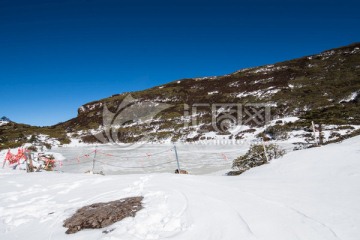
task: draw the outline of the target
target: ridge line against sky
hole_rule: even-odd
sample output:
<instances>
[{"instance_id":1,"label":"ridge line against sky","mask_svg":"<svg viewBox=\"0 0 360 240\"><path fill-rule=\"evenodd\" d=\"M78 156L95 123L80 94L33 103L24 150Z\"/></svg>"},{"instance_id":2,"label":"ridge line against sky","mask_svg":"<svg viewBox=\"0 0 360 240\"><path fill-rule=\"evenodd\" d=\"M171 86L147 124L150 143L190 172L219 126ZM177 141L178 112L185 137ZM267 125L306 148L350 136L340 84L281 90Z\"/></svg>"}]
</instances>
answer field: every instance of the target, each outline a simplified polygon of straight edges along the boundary
<instances>
[{"instance_id":1,"label":"ridge line against sky","mask_svg":"<svg viewBox=\"0 0 360 240\"><path fill-rule=\"evenodd\" d=\"M186 78L223 75L245 68L275 63L318 53L322 51L347 45L360 41L360 33L357 29L360 24L359 3L354 1L279 1L231 1L193 0L153 1L135 0L131 1L99 0L65 0L61 1L47 0L1 0L0 5L0 73L0 115L5 115L14 121L36 125L51 125L76 117L78 107L88 102L108 97L114 94L145 89L179 79Z\"/></svg>"}]
</instances>

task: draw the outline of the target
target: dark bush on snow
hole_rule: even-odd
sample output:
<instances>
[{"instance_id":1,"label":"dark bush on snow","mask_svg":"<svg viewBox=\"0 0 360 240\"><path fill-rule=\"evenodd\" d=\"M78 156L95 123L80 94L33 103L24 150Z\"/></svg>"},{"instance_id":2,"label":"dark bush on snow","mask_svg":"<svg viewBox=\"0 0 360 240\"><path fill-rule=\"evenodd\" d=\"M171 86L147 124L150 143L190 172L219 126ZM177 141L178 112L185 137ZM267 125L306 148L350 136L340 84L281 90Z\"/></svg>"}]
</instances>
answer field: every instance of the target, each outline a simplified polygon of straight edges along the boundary
<instances>
[{"instance_id":1,"label":"dark bush on snow","mask_svg":"<svg viewBox=\"0 0 360 240\"><path fill-rule=\"evenodd\" d=\"M251 168L265 164L267 161L263 145L252 145L246 154L237 158L233 161L233 166L231 167L235 170L227 174L229 175L238 175L242 173ZM285 153L285 150L281 149L278 145L274 144L270 144L266 146L266 153L269 161L270 161L274 159L282 157Z\"/></svg>"}]
</instances>

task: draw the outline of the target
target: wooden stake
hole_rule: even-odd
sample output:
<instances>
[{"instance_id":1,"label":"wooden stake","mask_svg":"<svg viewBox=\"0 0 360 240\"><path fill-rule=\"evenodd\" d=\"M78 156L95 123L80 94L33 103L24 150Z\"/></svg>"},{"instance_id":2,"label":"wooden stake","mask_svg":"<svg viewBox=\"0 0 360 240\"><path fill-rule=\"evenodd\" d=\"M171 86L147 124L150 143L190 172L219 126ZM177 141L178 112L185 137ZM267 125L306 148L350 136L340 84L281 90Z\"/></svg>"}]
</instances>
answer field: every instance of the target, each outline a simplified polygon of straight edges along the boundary
<instances>
[{"instance_id":1,"label":"wooden stake","mask_svg":"<svg viewBox=\"0 0 360 240\"><path fill-rule=\"evenodd\" d=\"M268 159L267 151L265 145L264 140L262 140L263 150L264 148L264 154L266 158L266 161L269 162L269 157Z\"/></svg>"},{"instance_id":2,"label":"wooden stake","mask_svg":"<svg viewBox=\"0 0 360 240\"><path fill-rule=\"evenodd\" d=\"M323 145L324 137L322 131L322 125L323 124L319 123L319 144L320 146Z\"/></svg>"},{"instance_id":3,"label":"wooden stake","mask_svg":"<svg viewBox=\"0 0 360 240\"><path fill-rule=\"evenodd\" d=\"M26 156L29 160L29 171L32 172L34 171L33 163L31 154L32 153L28 152L27 151Z\"/></svg>"},{"instance_id":4,"label":"wooden stake","mask_svg":"<svg viewBox=\"0 0 360 240\"><path fill-rule=\"evenodd\" d=\"M317 147L318 145L318 143L316 137L316 133L314 121L312 121L312 125L314 137L314 140Z\"/></svg>"}]
</instances>

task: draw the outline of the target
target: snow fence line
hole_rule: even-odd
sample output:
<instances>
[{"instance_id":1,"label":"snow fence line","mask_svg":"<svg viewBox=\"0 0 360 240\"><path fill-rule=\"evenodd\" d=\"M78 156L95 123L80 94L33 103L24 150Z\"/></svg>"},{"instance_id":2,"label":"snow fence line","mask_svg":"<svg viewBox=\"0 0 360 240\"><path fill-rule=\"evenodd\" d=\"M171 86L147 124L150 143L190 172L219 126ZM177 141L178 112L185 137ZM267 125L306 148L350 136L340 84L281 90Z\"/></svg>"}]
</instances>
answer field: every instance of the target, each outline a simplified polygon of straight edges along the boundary
<instances>
[{"instance_id":1,"label":"snow fence line","mask_svg":"<svg viewBox=\"0 0 360 240\"><path fill-rule=\"evenodd\" d=\"M187 174L188 172L181 168L181 163L177 149L177 146L174 144L173 146L161 151L153 152L148 152L137 155L127 156L118 152L114 153L109 153L104 149L100 149L95 145L94 149L72 158L64 159L64 161L54 160L52 162L55 169L55 162L58 168L57 170L61 171L59 168L70 166L89 164L90 168L85 173L95 173L95 167L100 164L102 166L108 166L112 169L118 170L125 169L151 169L167 165L171 168L171 164L176 164L175 173L182 173ZM210 154L216 154L218 158L227 163L233 160L230 156L230 158L225 154L236 152L233 150L227 152L207 153ZM126 161L120 161L125 159L127 160L136 159L140 159L139 165L134 165L132 166L128 164L126 166ZM156 157L162 161L149 161L145 166L143 160L149 160L154 156L158 156ZM266 143L262 140L262 145L266 157L268 162L267 148ZM23 163L25 163L27 171L29 169L27 160L25 159ZM161 154L165 154L168 153L163 160ZM35 167L36 170L39 171L38 163ZM15 169L19 163L18 163L12 167ZM102 170L97 174L104 174ZM5 158L4 164L5 166L6 156ZM186 165L186 161L182 163ZM17 168L21 170L21 167ZM40 170L44 168L40 168ZM238 151L239 149L235 150Z\"/></svg>"}]
</instances>

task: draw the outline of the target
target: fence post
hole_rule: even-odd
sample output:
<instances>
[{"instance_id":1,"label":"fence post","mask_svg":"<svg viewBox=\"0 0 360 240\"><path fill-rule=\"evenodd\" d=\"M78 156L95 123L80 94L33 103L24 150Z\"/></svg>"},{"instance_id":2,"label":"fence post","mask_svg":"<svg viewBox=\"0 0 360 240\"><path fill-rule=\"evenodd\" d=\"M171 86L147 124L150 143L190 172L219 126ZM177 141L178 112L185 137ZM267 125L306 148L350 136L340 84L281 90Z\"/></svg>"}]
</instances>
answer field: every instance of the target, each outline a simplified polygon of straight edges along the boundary
<instances>
[{"instance_id":1,"label":"fence post","mask_svg":"<svg viewBox=\"0 0 360 240\"><path fill-rule=\"evenodd\" d=\"M7 161L6 158L7 155L6 154L4 159L2 168L4 169L6 162ZM9 150L7 151L10 151L10 147Z\"/></svg>"},{"instance_id":2,"label":"fence post","mask_svg":"<svg viewBox=\"0 0 360 240\"><path fill-rule=\"evenodd\" d=\"M178 170L180 174L180 169L181 171L180 166L178 156L176 145L174 143L174 149L177 163Z\"/></svg>"},{"instance_id":3,"label":"fence post","mask_svg":"<svg viewBox=\"0 0 360 240\"><path fill-rule=\"evenodd\" d=\"M29 172L33 172L34 170L33 164L32 157L30 152L25 152L25 155L27 159L26 162L27 165L27 160L29 160L29 163L28 168Z\"/></svg>"},{"instance_id":4,"label":"fence post","mask_svg":"<svg viewBox=\"0 0 360 240\"><path fill-rule=\"evenodd\" d=\"M269 162L269 157L268 159L267 151L265 145L264 140L262 140L263 150L264 148L264 154L266 158L266 161Z\"/></svg>"},{"instance_id":5,"label":"fence post","mask_svg":"<svg viewBox=\"0 0 360 240\"><path fill-rule=\"evenodd\" d=\"M323 145L324 137L322 131L322 125L323 124L319 123L319 144L320 146Z\"/></svg>"},{"instance_id":6,"label":"fence post","mask_svg":"<svg viewBox=\"0 0 360 240\"><path fill-rule=\"evenodd\" d=\"M93 160L92 172L94 175L95 163L97 151L97 146L95 146L95 148Z\"/></svg>"},{"instance_id":7,"label":"fence post","mask_svg":"<svg viewBox=\"0 0 360 240\"><path fill-rule=\"evenodd\" d=\"M312 125L314 137L315 143L317 147L318 145L318 143L316 137L316 133L314 121L312 121Z\"/></svg>"}]
</instances>

